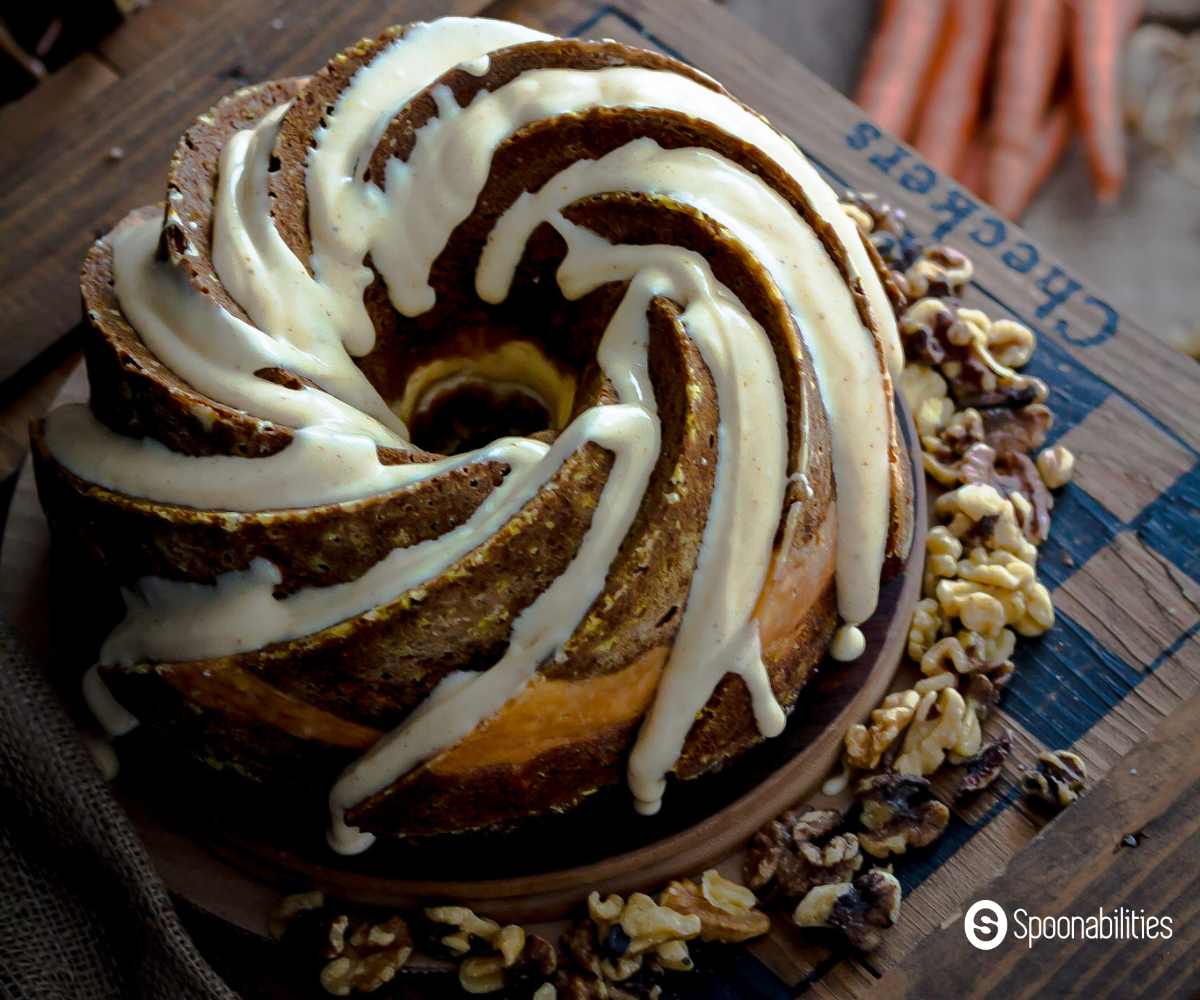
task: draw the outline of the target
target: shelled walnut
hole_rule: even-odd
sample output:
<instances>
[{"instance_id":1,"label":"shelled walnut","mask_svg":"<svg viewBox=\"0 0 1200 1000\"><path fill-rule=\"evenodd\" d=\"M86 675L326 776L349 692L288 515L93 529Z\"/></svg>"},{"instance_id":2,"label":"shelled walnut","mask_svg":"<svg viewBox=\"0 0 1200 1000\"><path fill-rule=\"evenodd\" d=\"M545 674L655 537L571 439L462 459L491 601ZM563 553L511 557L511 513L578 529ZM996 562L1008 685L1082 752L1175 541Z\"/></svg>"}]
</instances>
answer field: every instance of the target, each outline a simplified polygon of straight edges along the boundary
<instances>
[{"instance_id":1,"label":"shelled walnut","mask_svg":"<svg viewBox=\"0 0 1200 1000\"><path fill-rule=\"evenodd\" d=\"M700 940L726 943L743 941L766 934L770 927L770 921L766 914L757 909L757 899L751 890L723 877L713 868L703 873L700 884L690 880L672 881L660 896L660 904L682 914L695 914L700 920Z\"/></svg>"},{"instance_id":2,"label":"shelled walnut","mask_svg":"<svg viewBox=\"0 0 1200 1000\"><path fill-rule=\"evenodd\" d=\"M1019 522L1012 500L1004 498L995 487L987 484L966 484L937 498L934 505L935 513L954 537L971 546L982 545L989 550L999 549L1012 553L1031 565L1037 565L1037 548L1025 535Z\"/></svg>"},{"instance_id":3,"label":"shelled walnut","mask_svg":"<svg viewBox=\"0 0 1200 1000\"><path fill-rule=\"evenodd\" d=\"M885 858L890 855L907 853L908 849L924 847L940 837L948 824L950 814L946 805L935 798L925 778L888 772L862 779L855 790L861 804L859 840L863 850L875 857Z\"/></svg>"},{"instance_id":4,"label":"shelled walnut","mask_svg":"<svg viewBox=\"0 0 1200 1000\"><path fill-rule=\"evenodd\" d=\"M882 941L882 931L894 926L899 916L902 894L898 880L888 871L873 869L848 882L816 886L799 903L793 915L794 922L801 927L827 927L840 931L851 945L865 952L875 950Z\"/></svg>"},{"instance_id":5,"label":"shelled walnut","mask_svg":"<svg viewBox=\"0 0 1200 1000\"><path fill-rule=\"evenodd\" d=\"M894 764L895 770L900 774L922 776L931 774L939 768L948 755L951 760L971 758L978 750L981 742L981 734L978 715L954 687L947 686L938 691L930 690L923 694L905 736L901 751Z\"/></svg>"},{"instance_id":6,"label":"shelled walnut","mask_svg":"<svg viewBox=\"0 0 1200 1000\"><path fill-rule=\"evenodd\" d=\"M1036 545L1048 538L1053 500L1039 471L1031 459L1021 452L1010 450L999 452L986 443L972 444L964 454L959 467L959 479L964 484L980 483L993 486L1003 496L1012 500L1022 528L1027 538Z\"/></svg>"},{"instance_id":7,"label":"shelled walnut","mask_svg":"<svg viewBox=\"0 0 1200 1000\"><path fill-rule=\"evenodd\" d=\"M1022 791L1058 809L1064 808L1074 802L1085 786L1087 778L1086 764L1078 754L1066 749L1040 753L1036 766L1023 774L1021 780Z\"/></svg>"},{"instance_id":8,"label":"shelled walnut","mask_svg":"<svg viewBox=\"0 0 1200 1000\"><path fill-rule=\"evenodd\" d=\"M327 992L336 996L346 996L353 992L373 992L392 980L412 953L412 941L406 922L398 916L376 923L364 920L352 922L348 916L340 915L331 922L329 934L329 949L326 955L332 958L320 972L320 983Z\"/></svg>"},{"instance_id":9,"label":"shelled walnut","mask_svg":"<svg viewBox=\"0 0 1200 1000\"><path fill-rule=\"evenodd\" d=\"M555 948L550 943L514 924L502 925L465 907L452 905L425 908L424 915L428 922L426 946L443 952L459 962L459 982L468 994L485 994L516 987L528 988L530 992L553 977L557 964Z\"/></svg>"},{"instance_id":10,"label":"shelled walnut","mask_svg":"<svg viewBox=\"0 0 1200 1000\"><path fill-rule=\"evenodd\" d=\"M1059 489L1067 484L1073 476L1075 460L1071 451L1062 445L1056 445L1040 452L1037 457L1036 464L1037 469L1046 487L1052 490Z\"/></svg>"},{"instance_id":11,"label":"shelled walnut","mask_svg":"<svg viewBox=\"0 0 1200 1000\"><path fill-rule=\"evenodd\" d=\"M944 245L936 244L922 250L905 272L905 292L909 299L919 299L926 296L958 295L974 275L974 268L970 259L960 252Z\"/></svg>"},{"instance_id":12,"label":"shelled walnut","mask_svg":"<svg viewBox=\"0 0 1200 1000\"><path fill-rule=\"evenodd\" d=\"M745 865L745 878L751 890L798 899L816 885L849 880L862 864L858 841L854 834L841 833L842 817L837 811L798 808L785 813L762 829L752 838Z\"/></svg>"},{"instance_id":13,"label":"shelled walnut","mask_svg":"<svg viewBox=\"0 0 1200 1000\"><path fill-rule=\"evenodd\" d=\"M996 671L1009 662L1015 647L1016 636L1011 630L1004 628L997 635L988 637L967 629L962 629L955 635L941 638L926 650L920 659L922 673L928 676L951 671L961 674Z\"/></svg>"},{"instance_id":14,"label":"shelled walnut","mask_svg":"<svg viewBox=\"0 0 1200 1000\"><path fill-rule=\"evenodd\" d=\"M468 908L454 905L425 908L424 915L436 929L434 935L436 940L452 958L461 958L473 952L491 951L502 929L500 923L478 915Z\"/></svg>"},{"instance_id":15,"label":"shelled walnut","mask_svg":"<svg viewBox=\"0 0 1200 1000\"><path fill-rule=\"evenodd\" d=\"M939 605L935 598L925 598L917 602L910 626L907 646L908 656L920 662L929 650L938 640L938 635L943 624Z\"/></svg>"},{"instance_id":16,"label":"shelled walnut","mask_svg":"<svg viewBox=\"0 0 1200 1000\"><path fill-rule=\"evenodd\" d=\"M486 994L506 989L513 990L524 987L531 990L542 989L554 975L557 967L557 953L551 943L536 935L529 935L518 925L506 925L499 934L495 943L497 954L471 957L464 960L459 967L459 981L465 992L472 994Z\"/></svg>"},{"instance_id":17,"label":"shelled walnut","mask_svg":"<svg viewBox=\"0 0 1200 1000\"><path fill-rule=\"evenodd\" d=\"M1012 736L1006 731L998 737L984 745L975 756L963 762L958 783L955 789L955 797L972 795L989 787L999 775L1012 750Z\"/></svg>"},{"instance_id":18,"label":"shelled walnut","mask_svg":"<svg viewBox=\"0 0 1200 1000\"><path fill-rule=\"evenodd\" d=\"M909 281L908 292L911 303L900 316L899 330L908 362L932 366L945 381L957 409L1018 408L1044 401L1048 393L1045 384L1001 362L992 352L990 345L993 341L1005 356L1027 360L1033 349L1034 335L1018 324L1003 327L992 341L992 322L981 312L955 305L941 297L930 295L911 301L913 288Z\"/></svg>"},{"instance_id":19,"label":"shelled walnut","mask_svg":"<svg viewBox=\"0 0 1200 1000\"><path fill-rule=\"evenodd\" d=\"M588 898L588 918L574 923L563 935L561 944L568 963L558 974L556 984L563 996L619 998L653 996L659 989L655 979L663 971L688 971L693 965L686 942L701 935L701 918L694 913L684 914L657 903L646 894L636 893L625 899L617 895L602 897L594 891Z\"/></svg>"},{"instance_id":20,"label":"shelled walnut","mask_svg":"<svg viewBox=\"0 0 1200 1000\"><path fill-rule=\"evenodd\" d=\"M869 725L856 724L849 727L844 738L844 758L847 764L860 769L869 770L878 766L883 755L895 742L912 720L920 699L916 691L908 690L888 694L879 707L872 711Z\"/></svg>"}]
</instances>

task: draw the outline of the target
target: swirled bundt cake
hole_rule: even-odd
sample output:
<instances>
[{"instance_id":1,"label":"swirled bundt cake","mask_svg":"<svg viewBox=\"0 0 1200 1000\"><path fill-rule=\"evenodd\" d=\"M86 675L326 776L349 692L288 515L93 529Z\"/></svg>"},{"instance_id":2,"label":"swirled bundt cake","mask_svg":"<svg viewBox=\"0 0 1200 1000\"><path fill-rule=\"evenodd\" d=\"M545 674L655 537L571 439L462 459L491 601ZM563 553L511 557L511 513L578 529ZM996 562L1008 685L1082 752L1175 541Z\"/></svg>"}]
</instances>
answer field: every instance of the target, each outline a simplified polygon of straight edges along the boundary
<instances>
[{"instance_id":1,"label":"swirled bundt cake","mask_svg":"<svg viewBox=\"0 0 1200 1000\"><path fill-rule=\"evenodd\" d=\"M466 831L566 807L625 776L641 812L657 810L669 776L693 779L781 729L806 680L828 651L853 657L885 574L905 552L910 532L910 483L893 413L892 380L902 362L892 313L869 247L797 147L705 75L668 57L610 42L561 41L506 22L452 18L394 29L339 54L315 76L243 88L200 117L182 137L169 168L166 203L131 213L89 251L83 270L90 405L62 406L32 430L39 487L55 539L87 560L124 600L84 685L115 728L139 720L172 745L291 797L328 797L333 848L356 852L377 835Z\"/></svg>"}]
</instances>

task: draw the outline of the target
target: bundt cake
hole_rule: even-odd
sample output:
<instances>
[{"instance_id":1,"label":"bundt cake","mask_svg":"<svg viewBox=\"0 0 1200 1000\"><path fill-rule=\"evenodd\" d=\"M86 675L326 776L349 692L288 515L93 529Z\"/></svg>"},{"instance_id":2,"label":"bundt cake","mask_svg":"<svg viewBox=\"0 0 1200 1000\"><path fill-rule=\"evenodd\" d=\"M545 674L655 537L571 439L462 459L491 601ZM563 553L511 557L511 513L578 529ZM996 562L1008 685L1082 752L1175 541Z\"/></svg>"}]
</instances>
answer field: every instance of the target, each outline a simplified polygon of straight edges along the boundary
<instances>
[{"instance_id":1,"label":"bundt cake","mask_svg":"<svg viewBox=\"0 0 1200 1000\"><path fill-rule=\"evenodd\" d=\"M89 250L82 272L90 404L61 406L32 429L39 492L55 538L113 591L112 614L85 686L113 730L141 722L172 746L285 797L329 799L331 846L351 854L381 835L429 834L492 827L568 806L626 776L639 811L657 810L669 776L693 779L781 729L804 684L825 655L856 656L883 577L903 558L911 531L911 485L893 411L892 382L903 360L877 260L828 187L790 141L697 69L618 43L559 40L504 21L450 18L396 28L339 54L315 76L242 88L199 117L181 138L170 164L165 204L134 211Z\"/></svg>"}]
</instances>

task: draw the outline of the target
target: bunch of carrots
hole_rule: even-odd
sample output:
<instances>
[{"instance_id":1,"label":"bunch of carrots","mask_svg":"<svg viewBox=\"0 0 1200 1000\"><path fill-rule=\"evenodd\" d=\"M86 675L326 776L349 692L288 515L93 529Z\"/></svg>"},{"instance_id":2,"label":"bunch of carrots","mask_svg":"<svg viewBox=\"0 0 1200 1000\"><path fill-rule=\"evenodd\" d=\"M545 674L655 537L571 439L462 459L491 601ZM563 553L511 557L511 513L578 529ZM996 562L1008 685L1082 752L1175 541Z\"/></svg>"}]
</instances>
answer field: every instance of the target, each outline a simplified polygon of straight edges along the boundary
<instances>
[{"instance_id":1,"label":"bunch of carrots","mask_svg":"<svg viewBox=\"0 0 1200 1000\"><path fill-rule=\"evenodd\" d=\"M1096 197L1110 203L1120 195L1126 172L1121 103L1121 48L1141 14L1142 0L882 0L879 21L856 94L857 103L882 127L911 142L932 166L953 176L1011 218L1018 219L1063 154L1075 129L1082 133Z\"/></svg>"}]
</instances>

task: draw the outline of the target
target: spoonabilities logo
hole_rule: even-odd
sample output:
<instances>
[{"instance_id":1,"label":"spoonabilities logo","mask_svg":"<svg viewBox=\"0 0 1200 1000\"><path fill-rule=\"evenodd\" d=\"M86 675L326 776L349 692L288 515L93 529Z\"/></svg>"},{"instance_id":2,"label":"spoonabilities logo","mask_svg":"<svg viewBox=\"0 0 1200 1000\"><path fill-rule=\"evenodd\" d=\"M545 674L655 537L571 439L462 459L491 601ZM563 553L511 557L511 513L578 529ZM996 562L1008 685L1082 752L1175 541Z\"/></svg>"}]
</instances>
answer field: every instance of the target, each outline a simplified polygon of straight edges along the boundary
<instances>
[{"instance_id":1,"label":"spoonabilities logo","mask_svg":"<svg viewBox=\"0 0 1200 1000\"><path fill-rule=\"evenodd\" d=\"M999 904L987 899L982 899L972 904L965 913L963 920L963 929L968 942L977 949L986 951L995 949L1004 941L1008 930L1008 920L1006 912Z\"/></svg>"}]
</instances>

